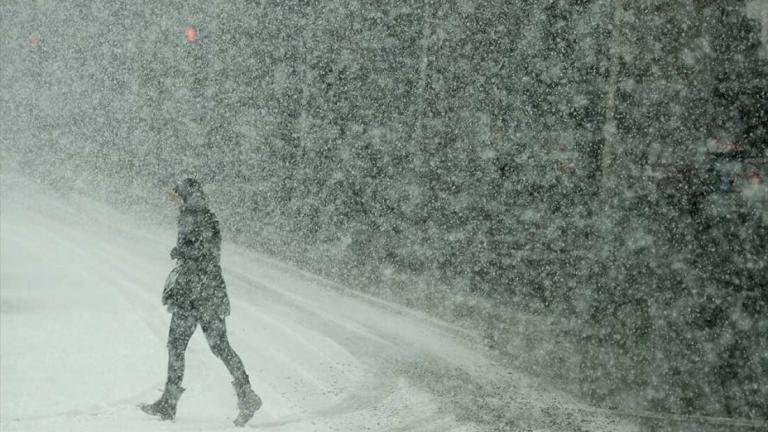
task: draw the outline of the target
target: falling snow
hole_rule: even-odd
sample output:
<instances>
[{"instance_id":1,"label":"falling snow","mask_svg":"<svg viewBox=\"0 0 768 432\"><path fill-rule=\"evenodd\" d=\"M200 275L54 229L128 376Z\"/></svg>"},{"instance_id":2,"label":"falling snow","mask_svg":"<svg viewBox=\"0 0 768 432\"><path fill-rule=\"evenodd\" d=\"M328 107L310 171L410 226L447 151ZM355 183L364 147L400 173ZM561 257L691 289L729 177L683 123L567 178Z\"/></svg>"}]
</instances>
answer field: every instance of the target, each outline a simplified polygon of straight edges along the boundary
<instances>
[{"instance_id":1,"label":"falling snow","mask_svg":"<svg viewBox=\"0 0 768 432\"><path fill-rule=\"evenodd\" d=\"M765 0L546 0L122 1L5 1L0 4L0 128L2 197L0 429L7 430L171 430L175 425L144 418L134 407L161 387L168 317L159 301L174 236L175 209L165 195L184 176L200 179L221 225L223 274L234 306L228 325L265 403L249 426L286 430L431 430L504 431L761 430L768 418L768 4ZM201 340L192 342L187 390L175 426L197 430L226 427L234 405L226 377Z\"/></svg>"}]
</instances>

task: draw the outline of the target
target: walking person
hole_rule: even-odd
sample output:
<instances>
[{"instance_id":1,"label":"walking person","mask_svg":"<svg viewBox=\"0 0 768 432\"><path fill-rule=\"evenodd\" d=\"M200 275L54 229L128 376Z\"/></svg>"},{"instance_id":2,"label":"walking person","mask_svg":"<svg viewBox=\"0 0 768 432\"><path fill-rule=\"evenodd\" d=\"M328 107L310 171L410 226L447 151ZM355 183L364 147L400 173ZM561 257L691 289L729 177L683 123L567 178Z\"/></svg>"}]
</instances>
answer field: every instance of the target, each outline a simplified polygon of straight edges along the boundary
<instances>
[{"instance_id":1,"label":"walking person","mask_svg":"<svg viewBox=\"0 0 768 432\"><path fill-rule=\"evenodd\" d=\"M184 373L185 350L192 335L199 324L213 353L222 360L234 379L233 384L238 400L239 413L234 422L236 426L244 426L261 406L261 400L251 388L249 377L240 358L230 345L226 333L225 317L230 314L230 304L220 266L220 251L221 237L217 219L207 206L206 197L200 184L196 179L188 178L175 186L170 194L180 208L178 219L178 238L176 246L171 250L171 258L177 260L177 265L169 277L163 292L162 301L172 315L167 344L169 354L167 380L162 396L155 403L139 405L141 409L148 414L158 416L163 420L171 420L175 418L177 403L184 390L181 386Z\"/></svg>"}]
</instances>

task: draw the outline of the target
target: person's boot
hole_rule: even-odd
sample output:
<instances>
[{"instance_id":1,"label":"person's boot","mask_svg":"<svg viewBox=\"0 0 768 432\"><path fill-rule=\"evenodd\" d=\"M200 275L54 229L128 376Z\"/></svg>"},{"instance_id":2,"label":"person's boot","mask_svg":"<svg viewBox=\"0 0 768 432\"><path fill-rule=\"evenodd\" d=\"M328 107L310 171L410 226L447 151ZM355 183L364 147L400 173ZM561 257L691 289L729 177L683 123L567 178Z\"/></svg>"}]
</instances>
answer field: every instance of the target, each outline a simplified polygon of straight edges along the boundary
<instances>
[{"instance_id":1,"label":"person's boot","mask_svg":"<svg viewBox=\"0 0 768 432\"><path fill-rule=\"evenodd\" d=\"M176 385L166 384L165 390L159 400L151 404L143 404L139 405L140 409L149 415L158 416L162 420L174 420L176 413L176 409L179 398L184 391L184 388Z\"/></svg>"},{"instance_id":2,"label":"person's boot","mask_svg":"<svg viewBox=\"0 0 768 432\"><path fill-rule=\"evenodd\" d=\"M237 417L234 421L235 426L241 427L245 425L253 416L256 411L261 407L262 403L260 398L252 389L249 382L247 381L242 383L232 382L238 399L238 408L239 412Z\"/></svg>"}]
</instances>

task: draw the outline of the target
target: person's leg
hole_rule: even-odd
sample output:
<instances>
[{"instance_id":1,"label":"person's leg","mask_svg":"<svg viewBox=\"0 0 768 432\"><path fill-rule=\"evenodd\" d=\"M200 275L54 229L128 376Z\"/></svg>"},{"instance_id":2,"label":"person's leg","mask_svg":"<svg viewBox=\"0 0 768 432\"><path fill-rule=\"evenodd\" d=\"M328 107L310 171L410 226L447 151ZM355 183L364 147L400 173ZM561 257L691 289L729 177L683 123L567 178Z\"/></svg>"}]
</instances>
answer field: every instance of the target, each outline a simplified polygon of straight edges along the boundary
<instances>
[{"instance_id":1,"label":"person's leg","mask_svg":"<svg viewBox=\"0 0 768 432\"><path fill-rule=\"evenodd\" d=\"M236 383L248 383L249 379L241 359L231 346L227 338L225 321L223 317L207 317L200 321L201 327L205 335L210 348L215 355L223 361Z\"/></svg>"},{"instance_id":2,"label":"person's leg","mask_svg":"<svg viewBox=\"0 0 768 432\"><path fill-rule=\"evenodd\" d=\"M172 315L167 344L169 356L168 362L167 385L180 386L183 378L185 367L185 352L189 342L197 326L197 320L193 315L176 312Z\"/></svg>"},{"instance_id":3,"label":"person's leg","mask_svg":"<svg viewBox=\"0 0 768 432\"><path fill-rule=\"evenodd\" d=\"M196 319L192 316L174 312L172 316L167 345L169 354L167 381L161 398L152 404L139 404L140 408L148 414L158 416L163 420L173 420L175 416L177 403L184 390L181 385L184 373L184 353L191 337L197 325Z\"/></svg>"},{"instance_id":4,"label":"person's leg","mask_svg":"<svg viewBox=\"0 0 768 432\"><path fill-rule=\"evenodd\" d=\"M227 338L225 321L223 317L210 317L201 320L200 324L206 336L209 345L214 354L223 361L234 379L233 385L238 398L238 406L239 412L237 417L234 421L235 426L243 426L252 418L254 414L261 406L262 402L258 395L252 390L247 373L240 358L230 345Z\"/></svg>"}]
</instances>

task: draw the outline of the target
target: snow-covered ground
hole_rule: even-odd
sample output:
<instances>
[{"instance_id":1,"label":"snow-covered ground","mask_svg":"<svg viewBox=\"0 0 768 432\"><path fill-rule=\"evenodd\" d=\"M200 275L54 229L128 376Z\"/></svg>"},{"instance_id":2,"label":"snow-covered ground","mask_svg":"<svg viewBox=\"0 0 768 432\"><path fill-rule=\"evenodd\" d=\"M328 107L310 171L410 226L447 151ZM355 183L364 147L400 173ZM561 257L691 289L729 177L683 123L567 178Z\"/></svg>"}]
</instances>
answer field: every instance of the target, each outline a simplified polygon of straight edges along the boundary
<instances>
[{"instance_id":1,"label":"snow-covered ground","mask_svg":"<svg viewBox=\"0 0 768 432\"><path fill-rule=\"evenodd\" d=\"M166 363L165 339L170 318L159 301L162 284L172 264L168 253L175 240L175 231L140 223L108 207L80 198L62 197L21 180L4 178L0 222L0 428L4 431L148 431L233 429L236 402L225 367L210 352L199 329L187 350L186 387L175 422L162 422L139 411L135 404L156 400L164 383ZM239 246L224 242L222 262L233 308L227 327L233 347L240 353L264 406L246 427L272 431L338 431L631 430L636 428L608 416L590 415L568 396L543 388L524 375L501 366L471 332L407 309L355 293ZM500 394L477 394L483 386L466 387L467 397L476 399L479 410L495 405L506 424L476 420L486 413L472 413L472 399L457 410L452 403L464 390L455 377L495 384ZM452 371L447 387L443 387L441 371ZM510 413L521 413L519 422L509 423Z\"/></svg>"}]
</instances>

